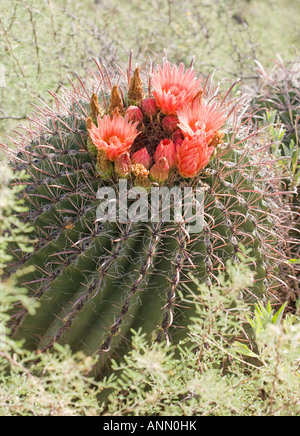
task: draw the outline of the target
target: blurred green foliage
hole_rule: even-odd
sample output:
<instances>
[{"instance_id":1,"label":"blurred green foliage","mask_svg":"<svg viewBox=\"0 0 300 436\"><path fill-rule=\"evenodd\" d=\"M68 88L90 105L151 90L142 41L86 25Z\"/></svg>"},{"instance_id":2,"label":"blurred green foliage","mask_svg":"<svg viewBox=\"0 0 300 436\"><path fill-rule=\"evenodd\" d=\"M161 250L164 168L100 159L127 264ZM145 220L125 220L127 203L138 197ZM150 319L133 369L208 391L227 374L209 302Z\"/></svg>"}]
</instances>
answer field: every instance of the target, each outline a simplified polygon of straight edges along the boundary
<instances>
[{"instance_id":1,"label":"blurred green foliage","mask_svg":"<svg viewBox=\"0 0 300 436\"><path fill-rule=\"evenodd\" d=\"M2 270L11 258L8 248L12 246L12 244L16 245L19 250L25 253L32 252L32 247L27 236L32 230L30 224L21 223L15 216L16 213L21 213L25 211L23 204L23 200L17 197L19 193L23 190L24 185L18 185L10 186L12 178L12 170L6 167L2 164L0 167L0 245L0 274L1 276ZM27 180L24 173L20 174L21 180Z\"/></svg>"},{"instance_id":2,"label":"blurred green foliage","mask_svg":"<svg viewBox=\"0 0 300 436\"><path fill-rule=\"evenodd\" d=\"M0 0L0 132L6 133L31 111L30 104L38 97L47 98L46 90L57 91L62 83L67 85L66 75L75 71L84 75L92 57L97 56L110 67L114 62L121 63L126 62L130 49L134 50L135 60L142 63L147 56L161 59L165 48L170 59L175 61L182 60L188 64L193 56L197 55L197 67L205 73L219 67L229 75L249 77L253 76L255 57L268 66L278 51L288 60L294 58L295 51L299 50L299 22L300 5L298 0L283 1L279 0L183 0L179 1L169 0L109 0L43 0Z\"/></svg>"}]
</instances>

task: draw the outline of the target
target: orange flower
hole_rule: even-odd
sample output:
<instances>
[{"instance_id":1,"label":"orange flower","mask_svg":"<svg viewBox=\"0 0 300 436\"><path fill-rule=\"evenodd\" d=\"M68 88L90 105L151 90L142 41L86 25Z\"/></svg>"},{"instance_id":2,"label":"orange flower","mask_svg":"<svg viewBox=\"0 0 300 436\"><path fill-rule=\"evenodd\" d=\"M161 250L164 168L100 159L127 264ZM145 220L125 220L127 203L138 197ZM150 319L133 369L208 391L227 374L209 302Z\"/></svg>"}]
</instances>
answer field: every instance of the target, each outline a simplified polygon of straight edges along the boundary
<instances>
[{"instance_id":1,"label":"orange flower","mask_svg":"<svg viewBox=\"0 0 300 436\"><path fill-rule=\"evenodd\" d=\"M199 130L205 129L206 134L206 138L208 142L211 140L215 132L223 126L226 120L226 116L224 112L218 107L216 103L209 105L204 101L196 101L191 105L186 105L180 110L178 112L179 123L178 126L181 130L185 136L190 138Z\"/></svg>"},{"instance_id":2,"label":"orange flower","mask_svg":"<svg viewBox=\"0 0 300 436\"><path fill-rule=\"evenodd\" d=\"M131 145L139 133L136 128L139 122L132 123L118 114L114 114L112 118L107 115L102 118L98 116L98 128L94 123L88 131L93 143L98 150L103 149L106 151L107 156L110 161L114 161L125 152L130 150Z\"/></svg>"},{"instance_id":3,"label":"orange flower","mask_svg":"<svg viewBox=\"0 0 300 436\"><path fill-rule=\"evenodd\" d=\"M207 165L214 150L214 147L208 147L205 136L205 133L202 129L201 133L200 131L191 138L185 138L182 143L177 145L176 154L176 162L177 168L181 176L185 178L189 178L194 177Z\"/></svg>"},{"instance_id":4,"label":"orange flower","mask_svg":"<svg viewBox=\"0 0 300 436\"><path fill-rule=\"evenodd\" d=\"M171 65L167 60L162 69L158 66L158 71L153 73L153 81L152 81L154 90L153 93L157 105L164 114L169 115L175 115L178 109L182 108L185 103L191 103L199 91L202 79L197 79L194 70L190 68L184 72L184 64L182 63L178 66L174 65L172 68Z\"/></svg>"}]
</instances>

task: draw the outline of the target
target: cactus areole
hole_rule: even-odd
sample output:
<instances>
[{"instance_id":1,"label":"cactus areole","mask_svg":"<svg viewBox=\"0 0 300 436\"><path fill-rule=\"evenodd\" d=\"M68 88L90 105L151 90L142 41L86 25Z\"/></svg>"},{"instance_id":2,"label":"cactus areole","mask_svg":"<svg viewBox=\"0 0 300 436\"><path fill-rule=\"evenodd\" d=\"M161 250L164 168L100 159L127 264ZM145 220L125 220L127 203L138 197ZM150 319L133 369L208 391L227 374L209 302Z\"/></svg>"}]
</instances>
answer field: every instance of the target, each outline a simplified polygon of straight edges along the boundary
<instances>
[{"instance_id":1,"label":"cactus areole","mask_svg":"<svg viewBox=\"0 0 300 436\"><path fill-rule=\"evenodd\" d=\"M27 266L20 282L40 304L35 315L29 314L21 304L12 315L11 324L14 337L24 339L28 348L43 351L51 349L56 342L70 345L74 351L99 354L99 370L109 366L111 358L117 358L129 349L131 329L143 328L150 340L171 342L183 336L194 310L185 300L186 287L193 288L192 275L209 286L217 282L218 270L225 269L227 259L237 259L242 246L246 247L248 260L253 272L253 287L245 292L245 298L252 302L266 293L274 294L279 283L277 266L285 260L281 250L283 210L278 201L278 182L273 174L273 162L267 152L267 144L261 144L249 117L245 117L247 101L239 96L234 87L228 90L213 87L208 79L198 78L193 66L173 65L165 60L163 65L132 69L130 56L129 68L111 74L95 59L96 68L84 82L78 78L78 83L64 89L60 96L55 94L53 108L46 105L37 109L20 137L16 151L9 150L11 164L16 172L16 183L27 185L22 193L29 211L21 213L21 219L34 225L35 252L27 255L15 246L10 247L14 257L7 271L8 276ZM18 179L19 170L25 170L29 177L25 182Z\"/></svg>"}]
</instances>

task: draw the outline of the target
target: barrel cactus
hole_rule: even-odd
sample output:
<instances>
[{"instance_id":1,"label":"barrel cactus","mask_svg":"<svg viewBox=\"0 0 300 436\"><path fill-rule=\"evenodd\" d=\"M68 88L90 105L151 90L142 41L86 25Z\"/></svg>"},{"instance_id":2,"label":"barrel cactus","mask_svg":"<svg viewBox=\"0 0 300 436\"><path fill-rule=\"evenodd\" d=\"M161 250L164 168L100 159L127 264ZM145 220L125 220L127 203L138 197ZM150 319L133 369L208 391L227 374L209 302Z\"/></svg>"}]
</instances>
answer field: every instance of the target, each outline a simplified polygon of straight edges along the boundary
<instances>
[{"instance_id":1,"label":"barrel cactus","mask_svg":"<svg viewBox=\"0 0 300 436\"><path fill-rule=\"evenodd\" d=\"M270 72L258 62L258 68L259 78L252 103L257 119L267 118L268 123L281 127L276 131L280 132L279 138L274 135L274 143L271 145L272 149L272 153L277 159L284 175L284 182L287 190L284 201L291 204L291 215L290 219L292 225L286 250L285 250L291 260L291 269L288 281L290 298L294 305L300 294L299 282L300 270L298 260L300 252L299 245L300 223L300 204L299 197L300 175L300 157L299 144L300 126L299 122L300 118L300 62L295 62L285 65L278 54L278 59ZM272 126L270 131L274 130Z\"/></svg>"},{"instance_id":2,"label":"barrel cactus","mask_svg":"<svg viewBox=\"0 0 300 436\"><path fill-rule=\"evenodd\" d=\"M21 278L21 283L40 304L34 317L22 307L16 307L10 321L14 337L24 339L27 347L42 352L51 348L55 342L71 345L72 349L99 354L99 369L109 366L109 361L125 352L130 341L130 330L142 327L151 340L172 342L183 335L193 311L184 300L187 285L192 288L191 274L209 286L217 280L218 270L226 268L226 261L233 258L237 261L244 245L249 264L255 273L252 287L243 295L250 302L267 295L274 295L283 280L278 278L278 265L286 260L283 253L284 231L280 224L286 211L280 203L280 181L274 176L272 160L247 114L247 100L240 97L234 86L227 91L212 85L210 79L198 78L193 66L172 65L165 59L163 65L132 69L132 57L126 71L118 69L111 74L95 59L96 67L85 81L79 78L77 84L71 83L71 88L64 88L60 96L55 94L53 108L45 105L36 109L14 150L3 146L15 171L25 170L28 176L23 194L28 211L21 214L21 220L34 226L32 237L36 242L34 253L23 253L18 246L10 248L14 258L6 272L7 277L24 267L35 266ZM129 198L127 205L141 219L108 219L123 201L127 191L120 192L121 182L139 198L157 192L160 206L165 194L175 187L193 192L200 187L203 203L190 199L189 208L205 208L201 229L193 233L185 215L175 216L175 195L170 195L172 208L168 219L149 219L153 205L148 199L148 220L142 209L145 204ZM99 195L99 191L117 193L109 202ZM106 221L98 212L109 211ZM15 184L25 183L16 177Z\"/></svg>"}]
</instances>

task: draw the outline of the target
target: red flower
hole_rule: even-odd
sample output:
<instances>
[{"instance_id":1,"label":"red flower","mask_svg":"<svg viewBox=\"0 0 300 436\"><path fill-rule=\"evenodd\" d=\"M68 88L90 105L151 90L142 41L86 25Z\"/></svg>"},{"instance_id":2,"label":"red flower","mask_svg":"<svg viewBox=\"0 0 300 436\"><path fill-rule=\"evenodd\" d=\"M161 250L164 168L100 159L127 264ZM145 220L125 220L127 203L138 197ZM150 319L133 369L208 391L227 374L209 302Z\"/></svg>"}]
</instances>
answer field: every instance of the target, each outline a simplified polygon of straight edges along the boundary
<instances>
[{"instance_id":1,"label":"red flower","mask_svg":"<svg viewBox=\"0 0 300 436\"><path fill-rule=\"evenodd\" d=\"M214 133L223 126L226 120L226 116L224 112L216 104L209 105L202 100L200 101L196 101L191 105L186 105L180 110L178 112L179 123L178 126L181 130L185 136L190 138L199 130L204 129L207 135L207 141L209 142L212 138Z\"/></svg>"},{"instance_id":2,"label":"red flower","mask_svg":"<svg viewBox=\"0 0 300 436\"><path fill-rule=\"evenodd\" d=\"M139 122L132 123L118 114L115 114L112 118L107 115L102 118L98 116L98 127L93 123L91 129L88 130L91 140L98 150L103 149L106 151L107 156L110 161L114 161L125 152L130 150L131 145L139 133L136 128Z\"/></svg>"},{"instance_id":3,"label":"red flower","mask_svg":"<svg viewBox=\"0 0 300 436\"><path fill-rule=\"evenodd\" d=\"M185 138L181 145L177 144L176 157L176 162L177 168L181 176L185 178L189 178L194 177L207 165L214 150L214 147L208 147L206 140L204 131L200 131L191 138Z\"/></svg>"},{"instance_id":4,"label":"red flower","mask_svg":"<svg viewBox=\"0 0 300 436\"><path fill-rule=\"evenodd\" d=\"M165 157L167 161L170 169L174 168L176 165L176 152L175 145L172 140L168 139L164 139L158 145L154 155L154 161L156 162L160 159Z\"/></svg>"},{"instance_id":5,"label":"red flower","mask_svg":"<svg viewBox=\"0 0 300 436\"><path fill-rule=\"evenodd\" d=\"M153 85L154 89L153 94L157 105L164 114L169 115L175 115L177 111L186 103L190 103L196 96L200 89L202 79L197 79L194 70L190 68L184 72L184 64L182 63L178 66L174 65L172 68L171 65L167 60L162 69L158 66L158 71L153 73Z\"/></svg>"}]
</instances>

